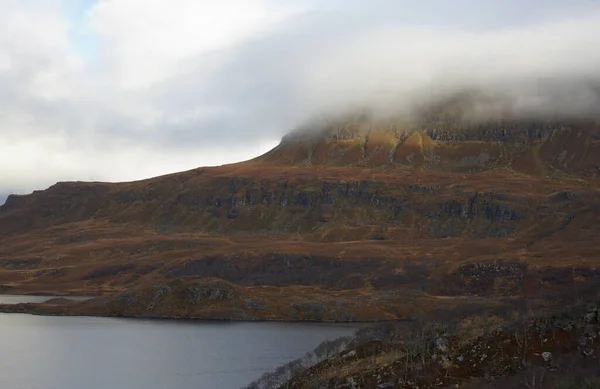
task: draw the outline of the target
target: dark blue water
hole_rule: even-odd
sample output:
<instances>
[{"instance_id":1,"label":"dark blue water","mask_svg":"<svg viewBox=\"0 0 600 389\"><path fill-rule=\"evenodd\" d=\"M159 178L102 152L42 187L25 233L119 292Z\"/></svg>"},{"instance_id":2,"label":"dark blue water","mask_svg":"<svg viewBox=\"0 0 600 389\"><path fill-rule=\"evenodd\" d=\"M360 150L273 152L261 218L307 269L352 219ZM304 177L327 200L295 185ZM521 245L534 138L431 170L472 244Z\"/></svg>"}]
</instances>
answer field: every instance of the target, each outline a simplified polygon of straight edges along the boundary
<instances>
[{"instance_id":1,"label":"dark blue water","mask_svg":"<svg viewBox=\"0 0 600 389\"><path fill-rule=\"evenodd\" d=\"M238 323L177 321L79 317L50 317L16 314L0 314L0 388L23 389L237 389L276 367L303 355L323 341L351 334L355 327L343 325L280 323Z\"/></svg>"}]
</instances>

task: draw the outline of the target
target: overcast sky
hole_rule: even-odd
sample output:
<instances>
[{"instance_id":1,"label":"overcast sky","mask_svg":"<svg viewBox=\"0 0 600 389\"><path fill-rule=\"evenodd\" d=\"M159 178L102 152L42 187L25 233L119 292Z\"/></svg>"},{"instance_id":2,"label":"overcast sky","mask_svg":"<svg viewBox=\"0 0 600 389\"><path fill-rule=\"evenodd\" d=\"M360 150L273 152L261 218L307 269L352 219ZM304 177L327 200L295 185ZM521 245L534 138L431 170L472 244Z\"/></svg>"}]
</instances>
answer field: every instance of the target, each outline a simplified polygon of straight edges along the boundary
<instances>
[{"instance_id":1,"label":"overcast sky","mask_svg":"<svg viewBox=\"0 0 600 389\"><path fill-rule=\"evenodd\" d=\"M584 86L597 80L600 57L600 2L592 0L413 0L218 0L0 0L0 204L7 193L27 193L64 180L132 180L203 166L244 160L273 148L284 134L312 116L363 104L396 109L416 90L429 90L468 83L489 82L519 86L540 78L578 77L583 88L568 100L588 104L591 91Z\"/></svg>"}]
</instances>

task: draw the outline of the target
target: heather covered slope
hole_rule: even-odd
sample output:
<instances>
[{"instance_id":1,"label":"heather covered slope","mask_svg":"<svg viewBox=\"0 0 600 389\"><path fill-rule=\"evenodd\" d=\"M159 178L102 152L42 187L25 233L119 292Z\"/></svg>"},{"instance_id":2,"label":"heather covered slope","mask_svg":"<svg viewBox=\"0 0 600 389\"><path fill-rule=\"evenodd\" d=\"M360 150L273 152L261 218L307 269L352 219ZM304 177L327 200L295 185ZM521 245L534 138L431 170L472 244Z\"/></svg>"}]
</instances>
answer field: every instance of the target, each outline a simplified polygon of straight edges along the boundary
<instances>
[{"instance_id":1,"label":"heather covered slope","mask_svg":"<svg viewBox=\"0 0 600 389\"><path fill-rule=\"evenodd\" d=\"M600 275L598 169L600 165L598 126L590 121L541 122L513 121L465 125L437 118L419 126L354 118L309 132L289 134L273 151L248 162L211 168L203 168L131 183L101 183L65 182L26 196L11 196L0 210L0 285L14 293L107 294L129 290L145 301L154 286L169 286L174 279L181 279L184 285L192 285L195 279L219 279L243 290L244 300L259 294L267 313L259 314L229 301L230 317L311 318L319 320L403 318L418 305L421 313L434 308L442 296L449 305L462 303L466 297L542 296L550 290L595 281ZM203 304L174 312L137 308L116 304L122 314L205 316ZM339 309L340 293L365 297L368 306L381 306L371 311L361 310L359 300ZM309 315L292 313L279 302L322 305Z\"/></svg>"},{"instance_id":2,"label":"heather covered slope","mask_svg":"<svg viewBox=\"0 0 600 389\"><path fill-rule=\"evenodd\" d=\"M440 322L421 322L381 325L357 331L356 336L322 344L312 354L317 363L309 367L306 359L300 359L283 366L248 385L245 389L356 388L374 389L391 388L523 388L559 389L572 388L595 389L600 383L598 355L599 349L598 288L575 300L560 299L561 303L545 307L525 307L501 310L491 308L482 313L474 314L464 311Z\"/></svg>"}]
</instances>

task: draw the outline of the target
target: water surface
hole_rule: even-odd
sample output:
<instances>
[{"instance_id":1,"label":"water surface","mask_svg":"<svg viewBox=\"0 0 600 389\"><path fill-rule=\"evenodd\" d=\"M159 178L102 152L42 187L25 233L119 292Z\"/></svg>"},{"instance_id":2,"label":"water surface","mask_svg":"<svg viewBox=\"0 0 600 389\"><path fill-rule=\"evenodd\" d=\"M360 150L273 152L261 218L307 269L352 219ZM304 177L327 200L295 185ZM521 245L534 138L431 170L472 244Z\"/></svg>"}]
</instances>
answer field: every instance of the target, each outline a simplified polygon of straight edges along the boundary
<instances>
[{"instance_id":1,"label":"water surface","mask_svg":"<svg viewBox=\"0 0 600 389\"><path fill-rule=\"evenodd\" d=\"M355 327L347 325L296 323L236 323L80 317L51 317L17 314L0 314L0 388L25 389L237 389L276 367L303 355L323 341L351 334Z\"/></svg>"},{"instance_id":2,"label":"water surface","mask_svg":"<svg viewBox=\"0 0 600 389\"><path fill-rule=\"evenodd\" d=\"M0 304L7 304L30 303L40 303L56 298L64 298L70 300L82 301L87 300L93 298L86 296L66 296L28 295L14 295L0 294Z\"/></svg>"}]
</instances>

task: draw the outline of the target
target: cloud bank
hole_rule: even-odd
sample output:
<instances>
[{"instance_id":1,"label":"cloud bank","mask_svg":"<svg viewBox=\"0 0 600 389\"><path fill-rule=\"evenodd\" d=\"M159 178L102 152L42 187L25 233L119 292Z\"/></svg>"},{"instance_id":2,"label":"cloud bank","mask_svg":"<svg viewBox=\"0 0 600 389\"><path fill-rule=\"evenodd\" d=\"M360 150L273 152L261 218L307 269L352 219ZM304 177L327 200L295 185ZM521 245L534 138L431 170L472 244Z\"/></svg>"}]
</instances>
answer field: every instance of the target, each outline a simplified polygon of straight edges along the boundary
<instances>
[{"instance_id":1,"label":"cloud bank","mask_svg":"<svg viewBox=\"0 0 600 389\"><path fill-rule=\"evenodd\" d=\"M399 114L427 101L465 90L482 90L491 98L482 111L503 108L521 114L596 115L600 100L600 4L588 1L505 1L494 4L472 0L378 1L318 1L226 0L219 2L192 0L146 0L97 0L77 18L66 12L76 0L4 0L0 6L0 192L27 192L63 180L131 180L207 165L214 165L251 158L273 147L283 135L313 117L365 107L387 115Z\"/></svg>"}]
</instances>

